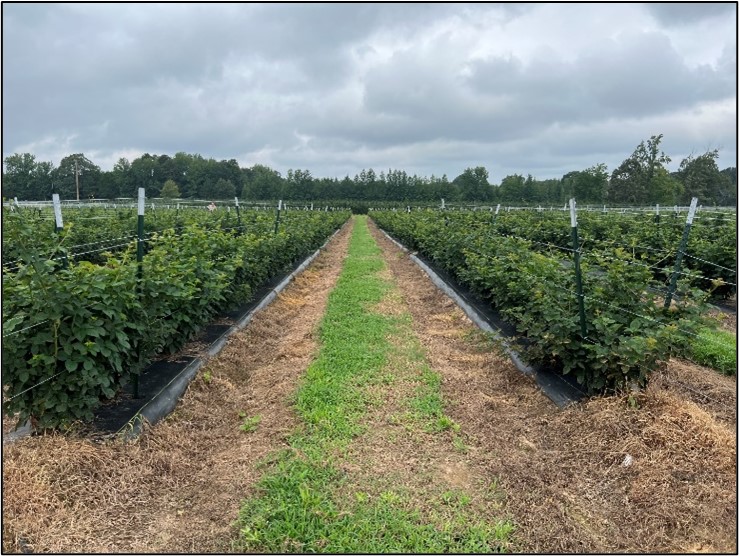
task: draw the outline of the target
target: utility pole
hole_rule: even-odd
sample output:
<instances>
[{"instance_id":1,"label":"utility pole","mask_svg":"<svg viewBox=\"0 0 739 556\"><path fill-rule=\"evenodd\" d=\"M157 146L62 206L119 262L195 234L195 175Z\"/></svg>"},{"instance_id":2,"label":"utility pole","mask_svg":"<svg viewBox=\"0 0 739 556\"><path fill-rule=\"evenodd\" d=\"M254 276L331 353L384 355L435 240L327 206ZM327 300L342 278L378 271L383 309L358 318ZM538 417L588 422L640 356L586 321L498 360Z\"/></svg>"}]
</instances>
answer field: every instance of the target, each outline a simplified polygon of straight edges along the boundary
<instances>
[{"instance_id":1,"label":"utility pole","mask_svg":"<svg viewBox=\"0 0 739 556\"><path fill-rule=\"evenodd\" d=\"M75 172L76 192L76 196L78 202L80 200L79 189L79 177L78 162L76 158L75 161Z\"/></svg>"}]
</instances>

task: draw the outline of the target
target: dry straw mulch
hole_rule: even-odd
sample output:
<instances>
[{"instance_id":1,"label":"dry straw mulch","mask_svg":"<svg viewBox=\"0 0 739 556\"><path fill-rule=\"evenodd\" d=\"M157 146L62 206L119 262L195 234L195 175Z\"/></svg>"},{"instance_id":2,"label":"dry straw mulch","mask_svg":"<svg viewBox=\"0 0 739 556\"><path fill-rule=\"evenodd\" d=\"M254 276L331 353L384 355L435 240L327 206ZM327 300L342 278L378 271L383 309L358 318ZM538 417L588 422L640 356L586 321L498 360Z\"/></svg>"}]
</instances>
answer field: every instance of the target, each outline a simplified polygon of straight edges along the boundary
<instances>
[{"instance_id":1,"label":"dry straw mulch","mask_svg":"<svg viewBox=\"0 0 739 556\"><path fill-rule=\"evenodd\" d=\"M521 374L510 361L493 352L461 310L431 283L423 272L390 241L375 230L374 234L413 316L414 329L425 349L432 367L443 375L443 392L450 405L448 412L461 426L471 448L466 468L487 476L487 484L500 484L505 494L505 507L517 525L517 549L524 552L737 552L736 457L736 381L710 370L680 361L672 361L665 370L654 375L649 388L637 398L634 408L626 397L595 398L560 411L539 391L533 380Z\"/></svg>"},{"instance_id":2,"label":"dry straw mulch","mask_svg":"<svg viewBox=\"0 0 739 556\"><path fill-rule=\"evenodd\" d=\"M3 447L3 552L194 552L227 552L236 533L232 526L246 492L260 478L259 460L286 445L285 437L298 423L289 402L300 376L317 352L316 329L348 248L350 224L333 239L326 250L241 332L231 337L223 351L200 370L173 414L129 444L118 441L95 442L88 439L59 435L28 438ZM238 430L244 419L240 415L262 417L255 432Z\"/></svg>"}]
</instances>

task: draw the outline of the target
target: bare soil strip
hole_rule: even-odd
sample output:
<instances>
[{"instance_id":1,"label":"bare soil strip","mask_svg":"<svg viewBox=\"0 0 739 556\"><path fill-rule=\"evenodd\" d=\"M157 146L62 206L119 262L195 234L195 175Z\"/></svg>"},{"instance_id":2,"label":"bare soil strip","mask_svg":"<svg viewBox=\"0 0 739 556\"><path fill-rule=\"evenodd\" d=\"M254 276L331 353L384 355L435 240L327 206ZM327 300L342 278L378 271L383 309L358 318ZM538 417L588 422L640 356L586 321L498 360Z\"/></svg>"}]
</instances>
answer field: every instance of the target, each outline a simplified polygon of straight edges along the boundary
<instances>
[{"instance_id":1,"label":"bare soil strip","mask_svg":"<svg viewBox=\"0 0 739 556\"><path fill-rule=\"evenodd\" d=\"M435 479L453 484L500 485L500 502L517 526L513 550L527 552L736 552L736 380L704 368L678 361L670 363L636 399L637 407L631 407L627 398L596 398L560 411L540 392L532 379L521 374L506 357L502 356L449 298L442 294L410 259L371 225L393 278L412 315L413 326L432 368L442 375L442 392L448 404L445 410L459 425L468 451L465 458L437 456L439 469ZM417 465L412 446L397 455L410 467Z\"/></svg>"},{"instance_id":2,"label":"bare soil strip","mask_svg":"<svg viewBox=\"0 0 739 556\"><path fill-rule=\"evenodd\" d=\"M285 446L285 437L297 424L291 403L298 379L316 353L316 327L324 312L328 295L336 283L347 248L352 225L348 225L336 236L314 262L285 289L272 304L256 315L248 327L231 337L223 351L199 372L174 413L133 443L110 442L100 443L57 435L24 439L3 449L3 552L229 552L235 532L232 526L246 491L261 475L259 459ZM260 421L252 433L239 430L247 418L259 416Z\"/></svg>"}]
</instances>

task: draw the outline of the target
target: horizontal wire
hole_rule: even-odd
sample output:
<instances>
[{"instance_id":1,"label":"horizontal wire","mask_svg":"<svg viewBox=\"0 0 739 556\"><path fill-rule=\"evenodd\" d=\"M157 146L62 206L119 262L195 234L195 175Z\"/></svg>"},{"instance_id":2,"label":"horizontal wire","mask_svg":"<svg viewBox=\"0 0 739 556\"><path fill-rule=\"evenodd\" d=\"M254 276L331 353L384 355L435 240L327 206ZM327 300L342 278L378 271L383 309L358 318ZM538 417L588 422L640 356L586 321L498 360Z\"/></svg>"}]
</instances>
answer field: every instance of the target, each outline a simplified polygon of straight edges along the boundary
<instances>
[{"instance_id":1,"label":"horizontal wire","mask_svg":"<svg viewBox=\"0 0 739 556\"><path fill-rule=\"evenodd\" d=\"M674 384L677 384L689 391L702 397L711 402L725 407L736 411L736 406L733 404L728 404L722 401L707 395L704 393L694 389L686 383L682 381L674 379L662 373L661 378L666 380ZM690 359L688 359L681 357L677 357L680 359L684 359L700 366L705 366Z\"/></svg>"},{"instance_id":2,"label":"horizontal wire","mask_svg":"<svg viewBox=\"0 0 739 556\"><path fill-rule=\"evenodd\" d=\"M3 404L7 404L14 399L45 383L62 374L63 373L68 371L65 366L63 370L45 379L38 383L7 399L3 401Z\"/></svg>"},{"instance_id":3,"label":"horizontal wire","mask_svg":"<svg viewBox=\"0 0 739 556\"><path fill-rule=\"evenodd\" d=\"M735 274L736 274L736 269L731 269L718 264L700 258L689 254L684 252L684 256L691 258L710 265L713 266L726 270Z\"/></svg>"},{"instance_id":4,"label":"horizontal wire","mask_svg":"<svg viewBox=\"0 0 739 556\"><path fill-rule=\"evenodd\" d=\"M701 339L706 340L717 345L726 345L722 342L703 335L693 333L676 326L674 323L668 323L643 315L636 313L597 299L585 294L579 294L576 292L557 284L553 283L538 275L532 274L524 270L520 271L543 282L567 292L576 297L582 295L583 299L587 299L595 302L632 315L665 326L675 326L677 330L681 331L685 334Z\"/></svg>"}]
</instances>

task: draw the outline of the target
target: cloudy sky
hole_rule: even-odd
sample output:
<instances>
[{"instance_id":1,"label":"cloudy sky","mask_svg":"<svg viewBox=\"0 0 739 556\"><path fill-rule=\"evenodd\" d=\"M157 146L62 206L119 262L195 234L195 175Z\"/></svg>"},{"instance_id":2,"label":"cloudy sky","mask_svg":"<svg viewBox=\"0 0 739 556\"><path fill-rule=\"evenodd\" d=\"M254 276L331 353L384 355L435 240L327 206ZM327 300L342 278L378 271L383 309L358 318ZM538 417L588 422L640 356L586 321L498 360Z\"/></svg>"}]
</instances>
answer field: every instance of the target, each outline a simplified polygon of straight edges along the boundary
<instances>
[{"instance_id":1,"label":"cloudy sky","mask_svg":"<svg viewBox=\"0 0 739 556\"><path fill-rule=\"evenodd\" d=\"M530 173L542 179L605 162L612 171L643 140L662 132L664 151L673 158L671 170L688 154L720 148L719 167L736 166L736 4L213 4L4 4L2 26L3 156L25 151L56 164L67 154L81 152L107 170L121 157L134 158L146 152L171 155L180 151L221 159L236 158L243 167L262 162L284 173L290 168L309 169L314 176L352 176L363 168L404 169L410 173L456 176L469 166L486 165L494 184L510 173Z\"/></svg>"}]
</instances>

